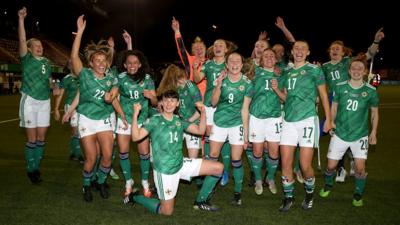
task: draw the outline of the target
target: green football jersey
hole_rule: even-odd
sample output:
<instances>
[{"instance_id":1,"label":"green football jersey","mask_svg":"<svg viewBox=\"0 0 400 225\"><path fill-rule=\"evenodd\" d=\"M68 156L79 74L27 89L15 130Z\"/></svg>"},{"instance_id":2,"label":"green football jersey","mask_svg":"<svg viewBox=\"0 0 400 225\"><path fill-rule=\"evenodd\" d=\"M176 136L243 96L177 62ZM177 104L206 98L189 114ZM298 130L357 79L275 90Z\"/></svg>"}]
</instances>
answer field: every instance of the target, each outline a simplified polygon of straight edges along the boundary
<instances>
[{"instance_id":1,"label":"green football jersey","mask_svg":"<svg viewBox=\"0 0 400 225\"><path fill-rule=\"evenodd\" d=\"M126 116L127 121L131 124L133 112L133 104L140 103L142 108L138 119L138 123L141 124L148 118L149 106L149 100L143 96L143 90L154 90L155 88L154 83L150 75L146 74L145 78L139 82L134 80L125 72L118 75L118 83L120 95L120 100L121 106Z\"/></svg>"},{"instance_id":2,"label":"green football jersey","mask_svg":"<svg viewBox=\"0 0 400 225\"><path fill-rule=\"evenodd\" d=\"M79 88L80 94L79 103L77 111L90 119L95 120L107 119L114 110L112 105L105 102L104 100L104 96L106 92L110 92L111 89L118 84L118 80L112 72L108 72L102 79L97 78L92 70L87 68L83 68L80 73L79 78Z\"/></svg>"},{"instance_id":3,"label":"green football jersey","mask_svg":"<svg viewBox=\"0 0 400 225\"><path fill-rule=\"evenodd\" d=\"M368 136L369 118L368 120L369 110L372 107L378 107L379 101L376 89L372 86L366 83L358 88L352 88L348 81L341 82L343 83L338 83L334 91L333 101L338 104L337 112L335 120L336 128L335 134L343 140L350 142L355 141L363 137Z\"/></svg>"},{"instance_id":4,"label":"green football jersey","mask_svg":"<svg viewBox=\"0 0 400 225\"><path fill-rule=\"evenodd\" d=\"M271 80L275 78L278 82L278 86L281 90L283 86L282 76L278 76L273 72L268 71L262 68L257 66L255 69L255 75L253 81L252 81L254 89L251 103L250 108L250 114L260 119L272 118L276 118L281 116L281 104L279 96L275 92L271 87Z\"/></svg>"},{"instance_id":5,"label":"green football jersey","mask_svg":"<svg viewBox=\"0 0 400 225\"><path fill-rule=\"evenodd\" d=\"M180 101L179 110L179 114L184 120L188 121L189 118L196 112L196 108L195 103L197 102L201 102L202 100L201 94L198 88L192 81L188 80L183 88L179 88L178 90Z\"/></svg>"},{"instance_id":6,"label":"green football jersey","mask_svg":"<svg viewBox=\"0 0 400 225\"><path fill-rule=\"evenodd\" d=\"M71 73L64 77L60 83L60 88L64 89L65 96L65 104L71 105L75 97L79 87L79 78Z\"/></svg>"},{"instance_id":7,"label":"green football jersey","mask_svg":"<svg viewBox=\"0 0 400 225\"><path fill-rule=\"evenodd\" d=\"M220 64L216 64L214 60L209 60L205 63L204 63L201 69L201 72L204 73L206 81L206 91L204 97L204 105L207 106L211 106L211 102L212 92L214 88L214 82L219 76L221 71L226 68L225 62L224 62Z\"/></svg>"},{"instance_id":8,"label":"green football jersey","mask_svg":"<svg viewBox=\"0 0 400 225\"><path fill-rule=\"evenodd\" d=\"M284 76L284 86L287 91L287 95L284 107L285 120L289 122L295 122L300 121L313 116L316 116L317 114L315 105L318 92L318 86L325 84L325 79L324 75L322 71L319 67L311 63L307 63L299 68L290 68Z\"/></svg>"},{"instance_id":9,"label":"green football jersey","mask_svg":"<svg viewBox=\"0 0 400 225\"><path fill-rule=\"evenodd\" d=\"M143 128L147 130L149 134L151 142L153 161L153 168L158 172L166 174L173 174L177 172L182 167L183 163L183 132L187 130L190 125L188 122L181 120L178 116L174 115L172 120L170 121L164 118L162 114L157 114L147 119L143 124Z\"/></svg>"},{"instance_id":10,"label":"green football jersey","mask_svg":"<svg viewBox=\"0 0 400 225\"><path fill-rule=\"evenodd\" d=\"M329 94L330 93L332 93L337 83L338 83L349 80L350 76L349 75L349 69L351 61L351 57L344 57L340 62L336 64L332 64L331 62L327 62L322 65L322 69L324 73L328 87Z\"/></svg>"},{"instance_id":11,"label":"green football jersey","mask_svg":"<svg viewBox=\"0 0 400 225\"><path fill-rule=\"evenodd\" d=\"M22 92L37 100L46 100L50 98L50 85L49 81L51 74L51 68L50 63L48 59L44 57L37 58L33 57L31 53L28 52L25 56L21 57L22 73L22 79L21 92Z\"/></svg>"},{"instance_id":12,"label":"green football jersey","mask_svg":"<svg viewBox=\"0 0 400 225\"><path fill-rule=\"evenodd\" d=\"M220 97L214 115L214 122L218 127L222 127L226 128L233 127L237 126L243 123L241 111L245 96L250 97L250 99L253 94L253 88L252 83L246 76L242 75L241 76L240 80L234 83L229 80L229 76L225 78L222 83Z\"/></svg>"}]
</instances>

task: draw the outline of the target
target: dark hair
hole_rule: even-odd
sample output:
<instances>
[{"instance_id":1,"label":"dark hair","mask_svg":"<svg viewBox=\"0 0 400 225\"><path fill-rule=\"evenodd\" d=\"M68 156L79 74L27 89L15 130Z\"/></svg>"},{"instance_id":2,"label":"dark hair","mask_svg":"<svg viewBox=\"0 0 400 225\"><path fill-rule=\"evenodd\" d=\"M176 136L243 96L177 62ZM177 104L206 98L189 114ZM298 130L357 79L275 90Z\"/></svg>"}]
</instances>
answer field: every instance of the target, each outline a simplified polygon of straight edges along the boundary
<instances>
[{"instance_id":1,"label":"dark hair","mask_svg":"<svg viewBox=\"0 0 400 225\"><path fill-rule=\"evenodd\" d=\"M125 63L127 58L132 55L137 57L141 65L141 66L138 70L134 76L130 76L133 80L139 82L143 81L146 75L147 74L152 75L152 71L150 67L146 57L145 56L141 51L137 50L127 50L123 52L119 58L118 63L118 68L120 72L125 71L124 64Z\"/></svg>"},{"instance_id":2,"label":"dark hair","mask_svg":"<svg viewBox=\"0 0 400 225\"><path fill-rule=\"evenodd\" d=\"M179 100L180 98L179 99L179 94L174 90L167 90L165 91L161 94L162 98L173 98Z\"/></svg>"},{"instance_id":3,"label":"dark hair","mask_svg":"<svg viewBox=\"0 0 400 225\"><path fill-rule=\"evenodd\" d=\"M161 95L161 99L166 98L170 98L175 99L179 102L180 100L178 92L177 92L174 90L168 90L164 91ZM178 116L178 117L182 119L182 117L179 113L179 107L180 106L176 107L173 113Z\"/></svg>"}]
</instances>

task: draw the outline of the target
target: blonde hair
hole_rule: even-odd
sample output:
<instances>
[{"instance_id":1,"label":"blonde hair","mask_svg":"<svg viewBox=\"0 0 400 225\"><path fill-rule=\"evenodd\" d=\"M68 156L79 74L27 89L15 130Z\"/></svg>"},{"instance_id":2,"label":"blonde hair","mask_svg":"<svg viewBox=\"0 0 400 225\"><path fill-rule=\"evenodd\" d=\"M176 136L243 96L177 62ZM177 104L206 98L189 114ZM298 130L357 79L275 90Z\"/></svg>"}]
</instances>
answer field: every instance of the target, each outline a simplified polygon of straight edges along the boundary
<instances>
[{"instance_id":1,"label":"blonde hair","mask_svg":"<svg viewBox=\"0 0 400 225\"><path fill-rule=\"evenodd\" d=\"M170 64L165 70L163 74L163 76L159 86L157 90L157 95L162 95L165 91L170 90L178 91L178 81L183 78L186 78L186 75L185 70L173 64Z\"/></svg>"},{"instance_id":2,"label":"blonde hair","mask_svg":"<svg viewBox=\"0 0 400 225\"><path fill-rule=\"evenodd\" d=\"M193 43L192 44L191 49L193 54L193 49L196 44L202 45L206 51L206 46L205 44L199 36L196 36L196 37Z\"/></svg>"},{"instance_id":3,"label":"blonde hair","mask_svg":"<svg viewBox=\"0 0 400 225\"><path fill-rule=\"evenodd\" d=\"M30 39L25 43L27 43L27 47L30 48L32 47L32 43L36 41L41 43L42 42L38 39L36 38L32 38Z\"/></svg>"},{"instance_id":4,"label":"blonde hair","mask_svg":"<svg viewBox=\"0 0 400 225\"><path fill-rule=\"evenodd\" d=\"M112 48L108 45L106 40L100 40L97 44L93 42L93 41L85 47L84 52L85 58L88 63L91 62L92 59L94 55L98 54L105 55L106 57L106 59L109 65L108 65L109 67L112 63L113 57L113 48Z\"/></svg>"},{"instance_id":5,"label":"blonde hair","mask_svg":"<svg viewBox=\"0 0 400 225\"><path fill-rule=\"evenodd\" d=\"M234 43L233 42L222 39L217 39L214 43L218 41L222 41L226 44L227 52L225 54L225 58L230 54L237 50L238 48L238 46ZM206 54L207 58L210 59L214 58L214 47L213 45L207 49Z\"/></svg>"},{"instance_id":6,"label":"blonde hair","mask_svg":"<svg viewBox=\"0 0 400 225\"><path fill-rule=\"evenodd\" d=\"M344 54L344 56L348 56L351 57L352 55L353 50L350 48L345 46L343 41L339 40L335 40L337 41L333 41L330 45L328 49L328 54L331 48L333 44L334 46L335 44L338 45L342 46Z\"/></svg>"}]
</instances>

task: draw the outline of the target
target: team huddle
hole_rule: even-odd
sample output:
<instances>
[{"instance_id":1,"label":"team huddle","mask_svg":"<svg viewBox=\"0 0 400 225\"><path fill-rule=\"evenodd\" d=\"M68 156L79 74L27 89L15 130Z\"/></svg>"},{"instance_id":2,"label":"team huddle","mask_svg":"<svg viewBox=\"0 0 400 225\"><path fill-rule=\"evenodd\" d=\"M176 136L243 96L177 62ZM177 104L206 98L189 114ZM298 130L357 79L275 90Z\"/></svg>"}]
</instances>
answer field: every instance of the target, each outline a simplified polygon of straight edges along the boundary
<instances>
[{"instance_id":1,"label":"team huddle","mask_svg":"<svg viewBox=\"0 0 400 225\"><path fill-rule=\"evenodd\" d=\"M87 202L93 201L92 189L99 190L100 196L105 199L110 195L106 180L112 169L114 144L118 146L120 165L125 181L123 203L137 203L158 214L171 215L174 210L174 203L180 179L194 181L200 190L192 206L198 210L215 211L220 209L210 202L218 182L223 186L228 183L231 165L235 190L231 202L232 206L241 206L244 172L242 155L246 156L250 169L250 184L257 195L261 195L266 185L272 194L277 194L276 173L280 164L283 200L279 210L284 213L290 210L295 200L294 191L295 178L304 183L305 197L301 204L302 209L309 210L314 206L315 178L312 162L315 148L319 148L319 137L324 134L331 134L327 158L328 162L324 175L325 185L319 192L319 197L326 198L333 189L334 180L343 174L343 158L348 152L354 166L355 188L352 202L353 206L362 206L367 174L365 167L368 151L368 144L377 144L378 110L379 101L376 88L367 82L368 68L367 60L373 58L384 35L381 28L375 35L374 41L365 54L351 57L351 51L340 41L333 42L328 49L330 61L321 65L313 64L306 60L310 53L308 42L296 39L286 27L282 18L277 18L276 25L284 34L290 45L291 60L286 57L284 45L276 44L271 48L265 32L261 33L250 58L245 60L236 50L238 46L226 40L219 39L209 48L197 37L190 53L185 49L178 20L173 17L172 26L179 55L183 66L172 64L165 70L160 85L155 85L146 57L139 50L133 50L131 36L124 30L123 37L128 49L120 53L121 65L113 66L114 50L114 39L88 44L84 50L84 61L79 53L86 22L83 15L77 19L77 29L71 51L70 66L71 73L64 77L59 88L52 88L56 100L54 114L56 120L60 120L59 107L65 92L65 112L62 121L71 123L70 155L83 161L83 199ZM40 163L44 153L46 132L50 124L51 67L49 60L43 57L43 47L39 39L26 40L24 20L27 15L26 7L18 11L19 21L19 50L23 70L22 79L20 111L20 126L26 128L27 140L25 151L28 177L32 183L41 183ZM139 155L142 192L135 189L129 156L131 140L137 143ZM158 198L153 198L149 180L151 168ZM318 116L318 104L321 104L325 117L320 125ZM188 156L184 158L183 149L184 139ZM263 178L262 169L265 160L266 173ZM222 163L218 162L221 154Z\"/></svg>"}]
</instances>

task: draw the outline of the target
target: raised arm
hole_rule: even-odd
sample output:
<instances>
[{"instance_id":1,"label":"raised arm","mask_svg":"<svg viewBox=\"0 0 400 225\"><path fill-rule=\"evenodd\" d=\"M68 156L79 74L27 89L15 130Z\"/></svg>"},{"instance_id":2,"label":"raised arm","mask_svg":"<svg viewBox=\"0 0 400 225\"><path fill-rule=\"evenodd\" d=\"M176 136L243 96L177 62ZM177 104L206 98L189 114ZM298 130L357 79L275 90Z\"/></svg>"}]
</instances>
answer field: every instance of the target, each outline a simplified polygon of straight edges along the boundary
<instances>
[{"instance_id":1,"label":"raised arm","mask_svg":"<svg viewBox=\"0 0 400 225\"><path fill-rule=\"evenodd\" d=\"M78 76L79 76L80 73L83 67L82 62L79 57L79 52L82 36L86 26L86 22L84 19L84 15L82 15L78 17L77 22L77 32L75 33L75 37L71 51L71 68L72 72Z\"/></svg>"},{"instance_id":2,"label":"raised arm","mask_svg":"<svg viewBox=\"0 0 400 225\"><path fill-rule=\"evenodd\" d=\"M275 24L284 34L286 38L289 42L295 42L295 39L291 32L289 31L285 25L283 18L279 17L277 17L276 20Z\"/></svg>"},{"instance_id":3,"label":"raised arm","mask_svg":"<svg viewBox=\"0 0 400 225\"><path fill-rule=\"evenodd\" d=\"M256 41L268 41L268 35L267 31L261 31L258 37L258 40ZM253 59L256 58L256 52L254 47L251 55L252 60Z\"/></svg>"},{"instance_id":4,"label":"raised arm","mask_svg":"<svg viewBox=\"0 0 400 225\"><path fill-rule=\"evenodd\" d=\"M25 18L27 15L27 9L24 7L18 11L18 27L19 45L19 53L20 57L22 57L26 55L28 50L27 49L26 33L24 23Z\"/></svg>"},{"instance_id":5,"label":"raised arm","mask_svg":"<svg viewBox=\"0 0 400 225\"><path fill-rule=\"evenodd\" d=\"M366 52L367 58L368 59L370 59L375 56L379 49L379 45L380 41L384 38L383 27L376 32L376 33L374 37L374 40L372 44L368 49L367 54Z\"/></svg>"},{"instance_id":6,"label":"raised arm","mask_svg":"<svg viewBox=\"0 0 400 225\"><path fill-rule=\"evenodd\" d=\"M175 17L174 16L172 22L171 26L174 32L175 36L175 40L178 52L178 54L185 68L185 69L188 79L190 78L190 72L192 68L192 66L190 63L189 56L190 56L185 47L183 39L180 32L180 26L179 21L175 19Z\"/></svg>"},{"instance_id":7,"label":"raised arm","mask_svg":"<svg viewBox=\"0 0 400 225\"><path fill-rule=\"evenodd\" d=\"M125 42L127 46L127 50L132 50L133 48L132 39L130 34L125 30L122 31L124 31L122 35Z\"/></svg>"},{"instance_id":8,"label":"raised arm","mask_svg":"<svg viewBox=\"0 0 400 225\"><path fill-rule=\"evenodd\" d=\"M141 108L141 104L137 103L133 105L133 110L134 110L132 118L132 127L131 125L132 140L136 142L137 141L141 140L147 136L148 135L148 131L146 129L138 127L138 116L140 112Z\"/></svg>"}]
</instances>

